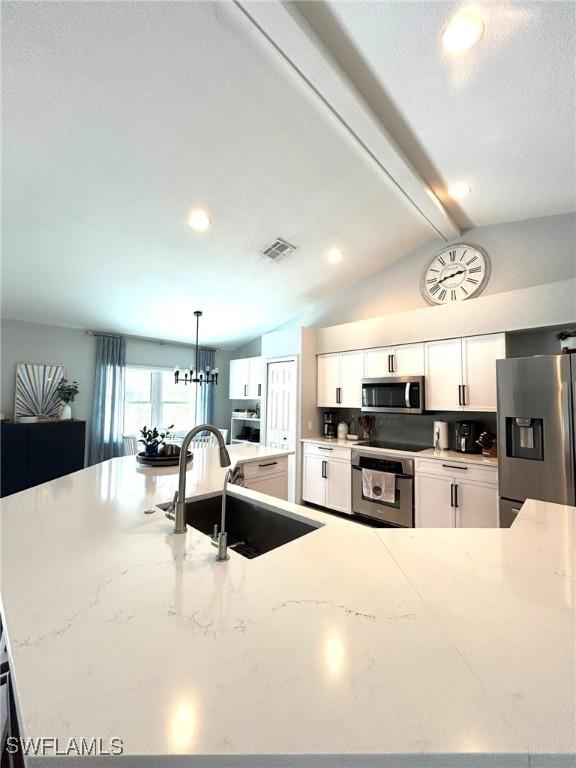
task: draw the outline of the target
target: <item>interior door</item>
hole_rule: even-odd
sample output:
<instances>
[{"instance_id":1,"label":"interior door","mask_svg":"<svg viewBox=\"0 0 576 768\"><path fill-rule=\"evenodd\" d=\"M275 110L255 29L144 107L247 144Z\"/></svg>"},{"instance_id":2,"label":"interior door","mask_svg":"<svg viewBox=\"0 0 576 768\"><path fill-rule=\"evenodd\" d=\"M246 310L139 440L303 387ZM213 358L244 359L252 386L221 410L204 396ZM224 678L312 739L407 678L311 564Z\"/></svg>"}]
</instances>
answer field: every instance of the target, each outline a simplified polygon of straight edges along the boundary
<instances>
[{"instance_id":1,"label":"interior door","mask_svg":"<svg viewBox=\"0 0 576 768\"><path fill-rule=\"evenodd\" d=\"M497 411L497 405L496 360L506 358L506 346L504 333L462 338L463 382L465 389L465 405L464 410L477 411Z\"/></svg>"},{"instance_id":2,"label":"interior door","mask_svg":"<svg viewBox=\"0 0 576 768\"><path fill-rule=\"evenodd\" d=\"M364 378L381 378L394 375L392 374L394 348L389 347L368 349L364 353Z\"/></svg>"},{"instance_id":3,"label":"interior door","mask_svg":"<svg viewBox=\"0 0 576 768\"><path fill-rule=\"evenodd\" d=\"M357 408L361 408L362 404L362 379L364 376L364 352L362 350L350 352L341 353L340 358L340 407Z\"/></svg>"},{"instance_id":4,"label":"interior door","mask_svg":"<svg viewBox=\"0 0 576 768\"><path fill-rule=\"evenodd\" d=\"M426 410L445 411L459 411L463 410L462 401L462 347L461 338L433 342L429 342L425 345L426 365Z\"/></svg>"},{"instance_id":5,"label":"interior door","mask_svg":"<svg viewBox=\"0 0 576 768\"><path fill-rule=\"evenodd\" d=\"M336 407L339 405L337 397L340 384L340 353L319 355L317 359L317 403L318 407Z\"/></svg>"},{"instance_id":6,"label":"interior door","mask_svg":"<svg viewBox=\"0 0 576 768\"><path fill-rule=\"evenodd\" d=\"M425 374L425 356L423 343L400 345L393 350L393 359L392 361L393 375L398 376L421 376Z\"/></svg>"},{"instance_id":7,"label":"interior door","mask_svg":"<svg viewBox=\"0 0 576 768\"><path fill-rule=\"evenodd\" d=\"M456 496L458 505L456 509L456 523L458 527L467 528L499 528L498 509L498 493L497 486L470 481L458 481Z\"/></svg>"},{"instance_id":8,"label":"interior door","mask_svg":"<svg viewBox=\"0 0 576 768\"><path fill-rule=\"evenodd\" d=\"M324 457L311 454L304 454L303 463L303 499L311 503L321 506L325 506L326 496L326 482L324 475L323 468L327 463Z\"/></svg>"},{"instance_id":9,"label":"interior door","mask_svg":"<svg viewBox=\"0 0 576 768\"><path fill-rule=\"evenodd\" d=\"M266 435L265 444L271 447L294 450L296 439L296 399L297 391L296 368L296 360L272 362L267 363L266 419Z\"/></svg>"}]
</instances>

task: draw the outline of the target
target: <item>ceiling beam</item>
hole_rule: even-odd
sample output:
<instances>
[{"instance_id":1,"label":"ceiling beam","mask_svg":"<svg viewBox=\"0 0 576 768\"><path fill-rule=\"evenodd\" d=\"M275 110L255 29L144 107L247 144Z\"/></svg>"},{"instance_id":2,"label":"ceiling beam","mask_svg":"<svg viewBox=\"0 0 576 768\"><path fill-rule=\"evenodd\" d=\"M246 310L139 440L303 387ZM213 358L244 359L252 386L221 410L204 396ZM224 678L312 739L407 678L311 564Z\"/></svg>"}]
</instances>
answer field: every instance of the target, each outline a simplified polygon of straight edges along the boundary
<instances>
[{"instance_id":1,"label":"ceiling beam","mask_svg":"<svg viewBox=\"0 0 576 768\"><path fill-rule=\"evenodd\" d=\"M429 187L407 159L385 127L303 21L299 24L281 0L270 0L266 2L253 2L249 0L234 0L235 5L247 21L253 25L290 67L293 72L324 105L331 118L338 123L372 160L389 184L394 186L431 228L431 235L446 240L459 236L461 231Z\"/></svg>"}]
</instances>

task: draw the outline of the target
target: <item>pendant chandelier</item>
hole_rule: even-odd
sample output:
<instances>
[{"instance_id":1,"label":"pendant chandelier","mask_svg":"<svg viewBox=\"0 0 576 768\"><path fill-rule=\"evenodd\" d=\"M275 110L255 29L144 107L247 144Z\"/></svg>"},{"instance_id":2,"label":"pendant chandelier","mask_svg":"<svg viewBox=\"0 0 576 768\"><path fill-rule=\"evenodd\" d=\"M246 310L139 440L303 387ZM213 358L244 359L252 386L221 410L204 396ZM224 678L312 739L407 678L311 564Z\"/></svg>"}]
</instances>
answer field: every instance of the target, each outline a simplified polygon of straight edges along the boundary
<instances>
[{"instance_id":1,"label":"pendant chandelier","mask_svg":"<svg viewBox=\"0 0 576 768\"><path fill-rule=\"evenodd\" d=\"M191 364L190 368L181 373L179 366L175 366L174 373L175 383L194 384L198 384L217 385L219 369L207 366L200 370L198 365L199 355L199 322L203 312L198 310L193 313L196 318L196 330L195 359L194 364Z\"/></svg>"}]
</instances>

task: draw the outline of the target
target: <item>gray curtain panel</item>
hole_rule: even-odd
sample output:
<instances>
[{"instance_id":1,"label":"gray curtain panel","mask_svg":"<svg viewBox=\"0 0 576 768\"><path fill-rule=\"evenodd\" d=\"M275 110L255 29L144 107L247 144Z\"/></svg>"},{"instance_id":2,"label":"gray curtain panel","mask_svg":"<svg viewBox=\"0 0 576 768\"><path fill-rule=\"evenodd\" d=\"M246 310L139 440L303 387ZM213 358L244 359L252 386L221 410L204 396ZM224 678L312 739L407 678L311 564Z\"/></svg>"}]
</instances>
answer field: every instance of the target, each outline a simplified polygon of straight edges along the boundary
<instances>
[{"instance_id":1,"label":"gray curtain panel","mask_svg":"<svg viewBox=\"0 0 576 768\"><path fill-rule=\"evenodd\" d=\"M214 416L214 385L198 385L196 412L196 424L207 423L212 424ZM200 348L198 352L198 366L199 370L205 370L208 366L211 370L215 365L215 351Z\"/></svg>"},{"instance_id":2,"label":"gray curtain panel","mask_svg":"<svg viewBox=\"0 0 576 768\"><path fill-rule=\"evenodd\" d=\"M95 464L111 458L123 455L122 434L123 430L126 351L126 343L124 337L106 336L102 335L96 338L96 366L95 385L90 434L89 463Z\"/></svg>"}]
</instances>

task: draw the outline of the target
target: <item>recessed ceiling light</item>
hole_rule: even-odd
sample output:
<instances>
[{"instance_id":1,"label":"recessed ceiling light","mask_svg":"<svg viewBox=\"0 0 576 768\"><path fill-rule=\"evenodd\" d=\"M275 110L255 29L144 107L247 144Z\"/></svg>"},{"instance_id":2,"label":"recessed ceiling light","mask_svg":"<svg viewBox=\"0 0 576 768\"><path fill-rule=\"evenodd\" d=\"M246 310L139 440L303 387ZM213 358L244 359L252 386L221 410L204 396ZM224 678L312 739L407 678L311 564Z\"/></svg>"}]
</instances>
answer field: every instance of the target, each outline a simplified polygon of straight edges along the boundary
<instances>
[{"instance_id":1,"label":"recessed ceiling light","mask_svg":"<svg viewBox=\"0 0 576 768\"><path fill-rule=\"evenodd\" d=\"M442 45L448 54L458 56L476 45L482 37L485 29L483 21L479 15L470 11L466 11L458 14L451 20L444 32L442 38Z\"/></svg>"},{"instance_id":2,"label":"recessed ceiling light","mask_svg":"<svg viewBox=\"0 0 576 768\"><path fill-rule=\"evenodd\" d=\"M464 198L468 196L471 192L471 186L463 181L459 181L454 183L449 186L448 191L449 195L454 199L459 200Z\"/></svg>"},{"instance_id":3,"label":"recessed ceiling light","mask_svg":"<svg viewBox=\"0 0 576 768\"><path fill-rule=\"evenodd\" d=\"M198 208L191 211L188 218L188 224L194 231L202 233L207 232L211 226L211 219L206 211Z\"/></svg>"},{"instance_id":4,"label":"recessed ceiling light","mask_svg":"<svg viewBox=\"0 0 576 768\"><path fill-rule=\"evenodd\" d=\"M342 250L338 248L334 247L329 250L327 254L327 258L330 263L335 264L340 263L343 259L344 255Z\"/></svg>"}]
</instances>

